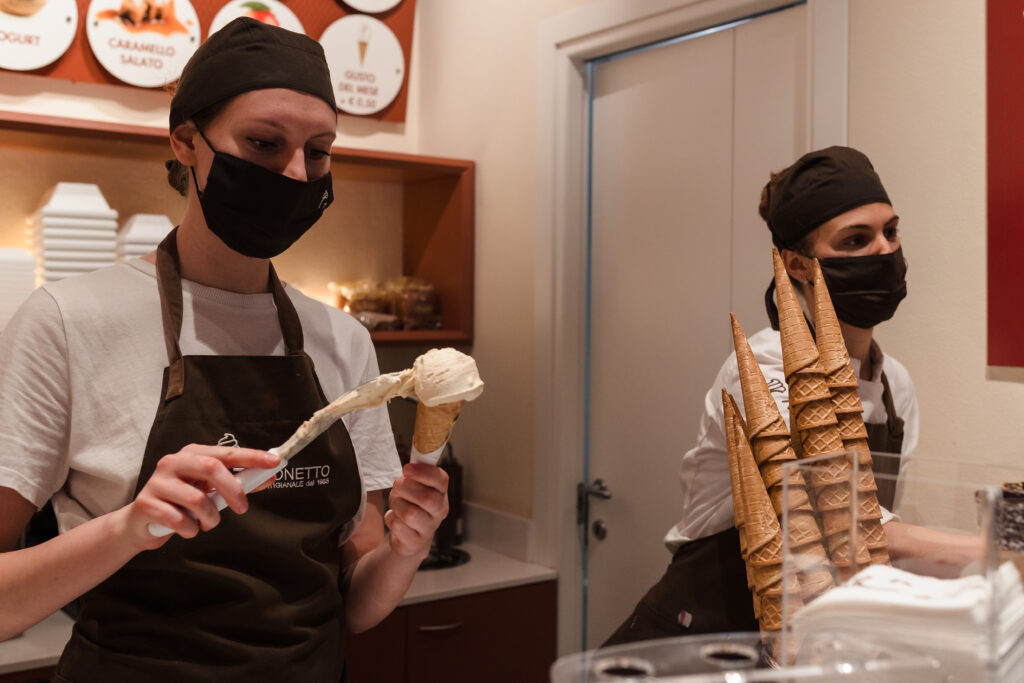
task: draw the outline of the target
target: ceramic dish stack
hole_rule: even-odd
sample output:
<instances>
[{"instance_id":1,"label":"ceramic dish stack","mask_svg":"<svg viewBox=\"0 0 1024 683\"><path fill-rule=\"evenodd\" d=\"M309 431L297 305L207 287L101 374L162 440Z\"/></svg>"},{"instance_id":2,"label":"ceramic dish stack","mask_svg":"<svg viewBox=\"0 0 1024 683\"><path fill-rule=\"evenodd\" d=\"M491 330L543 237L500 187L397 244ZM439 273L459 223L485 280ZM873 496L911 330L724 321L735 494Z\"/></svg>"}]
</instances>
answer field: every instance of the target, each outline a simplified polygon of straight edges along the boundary
<instances>
[{"instance_id":1,"label":"ceramic dish stack","mask_svg":"<svg viewBox=\"0 0 1024 683\"><path fill-rule=\"evenodd\" d=\"M125 222L117 236L117 244L116 259L118 263L124 262L130 259L142 256L154 250L164 238L174 227L171 221L167 216L156 214L134 214Z\"/></svg>"},{"instance_id":2,"label":"ceramic dish stack","mask_svg":"<svg viewBox=\"0 0 1024 683\"><path fill-rule=\"evenodd\" d=\"M30 252L22 249L4 248L0 250L0 333L10 318L34 289L34 276L35 262Z\"/></svg>"},{"instance_id":3,"label":"ceramic dish stack","mask_svg":"<svg viewBox=\"0 0 1024 683\"><path fill-rule=\"evenodd\" d=\"M110 208L97 185L82 183L60 182L53 189L40 208L30 219L29 235L36 262L36 283L41 285L114 264L117 241L117 212Z\"/></svg>"}]
</instances>

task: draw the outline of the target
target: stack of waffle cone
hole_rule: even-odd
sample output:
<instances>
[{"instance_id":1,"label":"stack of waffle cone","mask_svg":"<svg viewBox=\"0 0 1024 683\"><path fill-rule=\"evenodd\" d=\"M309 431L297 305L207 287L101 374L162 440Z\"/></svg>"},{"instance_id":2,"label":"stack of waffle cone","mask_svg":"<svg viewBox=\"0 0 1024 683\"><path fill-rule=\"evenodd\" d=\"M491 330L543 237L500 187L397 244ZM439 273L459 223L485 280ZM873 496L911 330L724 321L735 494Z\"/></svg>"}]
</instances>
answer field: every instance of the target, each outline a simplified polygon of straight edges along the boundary
<instances>
[{"instance_id":1,"label":"stack of waffle cone","mask_svg":"<svg viewBox=\"0 0 1024 683\"><path fill-rule=\"evenodd\" d=\"M745 425L730 396L726 393L724 397L725 424L730 443L733 447L730 453L737 463L737 481L734 485L740 496L734 500L734 505L742 508L747 552L746 563L753 575L755 601L759 602L759 622L762 631L779 631L789 621L789 617L802 605L797 577L793 574L784 575L782 561L782 535L778 520L763 482L745 433Z\"/></svg>"},{"instance_id":2,"label":"stack of waffle cone","mask_svg":"<svg viewBox=\"0 0 1024 683\"><path fill-rule=\"evenodd\" d=\"M821 515L828 553L841 579L845 580L870 563L870 555L862 533L850 538L854 517L851 479L854 471L848 458L843 454L845 450L825 373L819 360L819 352L778 251L773 248L776 290L784 369L789 387L792 432L800 442L800 457L807 458L829 455L839 456L816 463L810 470L810 483L814 492L815 506ZM851 549L851 541L857 544Z\"/></svg>"},{"instance_id":3,"label":"stack of waffle cone","mask_svg":"<svg viewBox=\"0 0 1024 683\"><path fill-rule=\"evenodd\" d=\"M788 480L784 482L783 464L798 459L791 446L790 434L737 318L732 314L733 339L746 414L746 433L764 484L777 517L786 520L790 556L799 559L799 576L803 601L809 601L833 587L834 583L827 564L828 558L815 514L807 494L805 481L796 469L792 467Z\"/></svg>"},{"instance_id":4,"label":"stack of waffle cone","mask_svg":"<svg viewBox=\"0 0 1024 683\"><path fill-rule=\"evenodd\" d=\"M738 532L740 551L745 564L747 581L747 586L753 596L753 607L755 618L760 618L760 601L754 591L754 583L752 566L748 563L748 554L745 523L743 515L742 494L740 487L738 454L740 446L737 440L737 433L730 427L738 412L727 390L722 388L723 411L727 445L727 449L734 514L734 525Z\"/></svg>"},{"instance_id":5,"label":"stack of waffle cone","mask_svg":"<svg viewBox=\"0 0 1024 683\"><path fill-rule=\"evenodd\" d=\"M873 564L889 564L886 536L881 524L882 515L877 496L877 486L873 475L868 436L863 420L863 409L858 393L858 381L852 366L843 336L819 264L814 260L814 277L816 340L822 365L830 391L844 449L858 455L858 530L864 537Z\"/></svg>"}]
</instances>

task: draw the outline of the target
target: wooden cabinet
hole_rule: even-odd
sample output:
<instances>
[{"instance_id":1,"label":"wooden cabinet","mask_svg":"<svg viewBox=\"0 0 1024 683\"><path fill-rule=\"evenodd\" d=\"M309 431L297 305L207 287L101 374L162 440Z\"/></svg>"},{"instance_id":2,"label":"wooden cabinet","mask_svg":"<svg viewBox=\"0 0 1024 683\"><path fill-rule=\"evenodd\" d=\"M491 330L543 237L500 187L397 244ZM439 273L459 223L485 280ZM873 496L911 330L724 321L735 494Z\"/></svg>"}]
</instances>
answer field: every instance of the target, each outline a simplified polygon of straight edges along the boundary
<instances>
[{"instance_id":1,"label":"wooden cabinet","mask_svg":"<svg viewBox=\"0 0 1024 683\"><path fill-rule=\"evenodd\" d=\"M346 645L351 683L543 683L548 681L548 672L556 657L556 581L538 583L401 607L380 625L365 633L349 637Z\"/></svg>"},{"instance_id":2,"label":"wooden cabinet","mask_svg":"<svg viewBox=\"0 0 1024 683\"><path fill-rule=\"evenodd\" d=\"M329 300L327 282L408 275L422 278L436 286L443 329L373 333L375 344L470 345L473 335L474 231L474 165L471 161L335 147L332 152L335 202L308 234L274 262L281 277L313 297ZM24 219L37 209L45 193L59 181L96 183L122 222L135 213L160 213L178 221L185 201L167 186L163 162L172 157L166 134L150 128L83 122L71 119L32 116L0 111L0 154L6 162L0 167L0 247L28 248Z\"/></svg>"}]
</instances>

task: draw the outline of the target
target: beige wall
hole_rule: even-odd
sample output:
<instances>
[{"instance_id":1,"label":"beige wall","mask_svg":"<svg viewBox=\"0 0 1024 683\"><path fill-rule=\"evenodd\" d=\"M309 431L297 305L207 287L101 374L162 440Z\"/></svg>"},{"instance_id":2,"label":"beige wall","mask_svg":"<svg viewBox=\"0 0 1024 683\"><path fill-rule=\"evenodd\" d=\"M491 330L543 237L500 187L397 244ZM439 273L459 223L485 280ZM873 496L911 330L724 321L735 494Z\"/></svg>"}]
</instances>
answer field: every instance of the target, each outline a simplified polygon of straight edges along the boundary
<instances>
[{"instance_id":1,"label":"beige wall","mask_svg":"<svg viewBox=\"0 0 1024 683\"><path fill-rule=\"evenodd\" d=\"M420 152L473 159L477 165L476 320L474 354L488 388L477 403L467 407L460 421L455 444L465 459L467 495L474 501L502 511L526 517L532 516L533 446L532 402L533 392L533 284L537 154L537 33L540 20L580 5L586 0L521 0L513 3L499 0L431 0L419 4L418 26L419 58Z\"/></svg>"},{"instance_id":2,"label":"beige wall","mask_svg":"<svg viewBox=\"0 0 1024 683\"><path fill-rule=\"evenodd\" d=\"M879 336L886 350L903 361L914 379L921 410L920 456L945 460L985 461L1024 466L1021 449L1024 437L1024 374L993 371L986 367L985 0L963 0L937 3L930 0L856 0L850 3L850 80L849 143L867 152L880 172L900 217L908 262L908 295L895 320L882 326Z\"/></svg>"}]
</instances>

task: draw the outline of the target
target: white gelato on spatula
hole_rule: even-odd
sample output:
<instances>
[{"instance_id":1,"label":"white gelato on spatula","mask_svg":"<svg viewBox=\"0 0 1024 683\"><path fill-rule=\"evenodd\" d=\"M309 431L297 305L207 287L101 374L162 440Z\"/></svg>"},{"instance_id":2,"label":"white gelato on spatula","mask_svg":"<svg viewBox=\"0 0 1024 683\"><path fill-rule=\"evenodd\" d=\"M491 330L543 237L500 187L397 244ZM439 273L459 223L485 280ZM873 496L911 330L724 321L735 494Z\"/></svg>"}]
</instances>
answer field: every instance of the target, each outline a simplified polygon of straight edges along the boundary
<instances>
[{"instance_id":1,"label":"white gelato on spatula","mask_svg":"<svg viewBox=\"0 0 1024 683\"><path fill-rule=\"evenodd\" d=\"M281 458L280 466L271 470L248 469L236 475L247 493L284 468L290 459L344 415L358 409L378 406L396 397L407 397L415 394L419 400L411 457L414 462L437 463L463 402L474 399L482 393L483 385L473 358L452 348L432 350L418 357L411 369L382 375L341 396L306 420L286 442L273 449ZM162 536L173 532L168 528L151 523L150 531L153 535ZM216 491L210 491L209 495L219 509L224 509L226 502Z\"/></svg>"}]
</instances>

